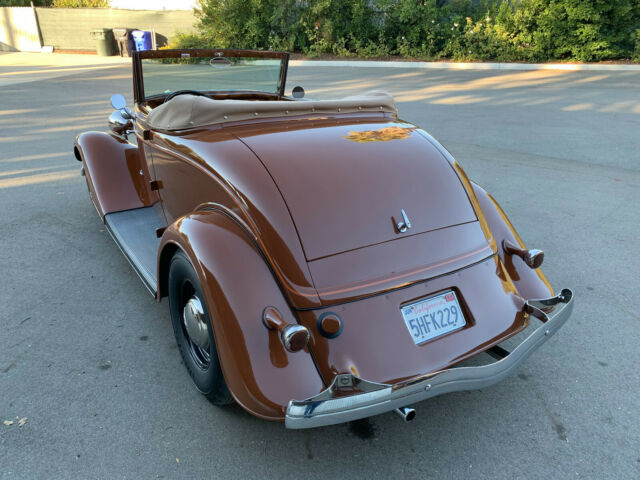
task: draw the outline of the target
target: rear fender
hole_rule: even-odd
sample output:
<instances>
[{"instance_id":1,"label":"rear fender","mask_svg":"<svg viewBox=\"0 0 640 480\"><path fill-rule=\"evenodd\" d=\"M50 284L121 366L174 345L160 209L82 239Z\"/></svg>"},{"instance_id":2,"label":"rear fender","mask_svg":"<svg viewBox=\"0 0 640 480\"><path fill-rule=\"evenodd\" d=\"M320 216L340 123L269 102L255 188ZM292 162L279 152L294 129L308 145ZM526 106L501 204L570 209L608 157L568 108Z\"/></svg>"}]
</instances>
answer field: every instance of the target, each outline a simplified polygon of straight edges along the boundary
<instances>
[{"instance_id":1,"label":"rear fender","mask_svg":"<svg viewBox=\"0 0 640 480\"><path fill-rule=\"evenodd\" d=\"M274 306L280 311L287 323L297 323L297 319L287 303L267 264L252 238L229 214L216 211L200 211L182 218L167 228L163 234L159 251L158 272L159 285L158 299L167 295L169 261L177 249L182 250L189 258L199 278L210 315L217 349L223 373L230 391L239 404L254 415L271 420L283 419L289 399L307 398L320 392L324 386L308 349L292 353L285 350L276 332L268 329L262 324L262 313L266 306Z\"/></svg>"},{"instance_id":2,"label":"rear fender","mask_svg":"<svg viewBox=\"0 0 640 480\"><path fill-rule=\"evenodd\" d=\"M78 136L75 141L74 151L75 157L83 163L87 184L91 198L98 213L104 221L104 214L149 206L157 201L157 193L150 190L149 185L149 177L146 164L139 153L138 147L115 135L99 132L87 132Z\"/></svg>"},{"instance_id":3,"label":"rear fender","mask_svg":"<svg viewBox=\"0 0 640 480\"><path fill-rule=\"evenodd\" d=\"M493 235L498 248L499 255L511 279L521 296L526 299L532 299L549 298L554 296L551 286L540 269L531 269L521 258L514 255L506 255L502 247L503 240L508 240L526 249L524 243L502 209L492 196L481 187L472 182L473 190L488 226Z\"/></svg>"}]
</instances>

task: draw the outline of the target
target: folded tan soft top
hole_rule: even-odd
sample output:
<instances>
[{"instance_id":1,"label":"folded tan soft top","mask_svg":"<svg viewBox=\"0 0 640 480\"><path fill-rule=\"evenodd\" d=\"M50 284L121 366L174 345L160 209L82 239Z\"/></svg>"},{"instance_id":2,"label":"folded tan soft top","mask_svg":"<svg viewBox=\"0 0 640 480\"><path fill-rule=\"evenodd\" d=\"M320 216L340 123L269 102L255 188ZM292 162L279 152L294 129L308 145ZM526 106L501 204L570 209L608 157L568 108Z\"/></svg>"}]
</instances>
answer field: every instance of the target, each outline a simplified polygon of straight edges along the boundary
<instances>
[{"instance_id":1,"label":"folded tan soft top","mask_svg":"<svg viewBox=\"0 0 640 480\"><path fill-rule=\"evenodd\" d=\"M361 112L384 112L397 114L395 102L389 93L382 91L370 91L360 95L347 97L337 100L305 101L277 101L215 100L205 97L186 94L177 96L151 111L148 117L148 123L153 129L170 130L182 130L225 122L245 120L251 118L268 118L301 115L314 113L327 114Z\"/></svg>"}]
</instances>

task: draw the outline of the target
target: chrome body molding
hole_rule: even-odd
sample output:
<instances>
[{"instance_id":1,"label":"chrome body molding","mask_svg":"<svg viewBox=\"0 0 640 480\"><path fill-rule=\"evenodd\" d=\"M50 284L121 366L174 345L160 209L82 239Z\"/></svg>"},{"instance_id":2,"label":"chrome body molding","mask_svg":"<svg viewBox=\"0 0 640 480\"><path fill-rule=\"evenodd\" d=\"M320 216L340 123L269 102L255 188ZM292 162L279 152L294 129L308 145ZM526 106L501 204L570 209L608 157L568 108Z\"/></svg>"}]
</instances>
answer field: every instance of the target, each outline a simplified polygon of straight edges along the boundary
<instances>
[{"instance_id":1,"label":"chrome body molding","mask_svg":"<svg viewBox=\"0 0 640 480\"><path fill-rule=\"evenodd\" d=\"M380 414L439 395L456 391L480 389L498 383L511 374L538 348L558 330L570 316L573 308L573 293L568 289L563 289L559 295L548 299L527 301L524 310L544 322L511 352L499 361L484 366L460 367L434 372L392 385L370 382L350 374L341 374L336 376L333 382L327 389L315 396L302 401L292 400L288 403L285 419L286 428L299 429L318 427L351 421Z\"/></svg>"}]
</instances>

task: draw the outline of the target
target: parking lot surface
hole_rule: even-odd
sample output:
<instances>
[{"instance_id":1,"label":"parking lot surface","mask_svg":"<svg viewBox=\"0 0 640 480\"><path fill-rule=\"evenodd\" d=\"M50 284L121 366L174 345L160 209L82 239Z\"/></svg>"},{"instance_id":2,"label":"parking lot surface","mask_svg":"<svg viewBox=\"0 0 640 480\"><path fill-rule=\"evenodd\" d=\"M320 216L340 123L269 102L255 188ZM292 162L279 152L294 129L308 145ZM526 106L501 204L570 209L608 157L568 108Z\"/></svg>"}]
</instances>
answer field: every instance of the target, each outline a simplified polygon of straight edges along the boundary
<instances>
[{"instance_id":1,"label":"parking lot surface","mask_svg":"<svg viewBox=\"0 0 640 480\"><path fill-rule=\"evenodd\" d=\"M306 431L287 431L282 424L258 420L237 407L214 408L193 388L175 344L166 301L156 304L105 230L91 204L79 164L72 155L73 138L83 130L106 130L110 95L119 92L132 99L131 66L92 58L61 60L0 54L0 455L0 478L306 478L574 478L625 479L640 478L640 296L640 72L536 72L405 70L382 68L291 67L286 91L301 84L312 98L330 98L382 87L397 99L400 117L418 124L440 140L462 164L471 178L487 188L502 205L528 246L545 250L544 272L554 288L571 287L577 299L572 319L513 376L491 389L446 395L416 405L417 419L406 425L392 413L353 423Z\"/></svg>"}]
</instances>

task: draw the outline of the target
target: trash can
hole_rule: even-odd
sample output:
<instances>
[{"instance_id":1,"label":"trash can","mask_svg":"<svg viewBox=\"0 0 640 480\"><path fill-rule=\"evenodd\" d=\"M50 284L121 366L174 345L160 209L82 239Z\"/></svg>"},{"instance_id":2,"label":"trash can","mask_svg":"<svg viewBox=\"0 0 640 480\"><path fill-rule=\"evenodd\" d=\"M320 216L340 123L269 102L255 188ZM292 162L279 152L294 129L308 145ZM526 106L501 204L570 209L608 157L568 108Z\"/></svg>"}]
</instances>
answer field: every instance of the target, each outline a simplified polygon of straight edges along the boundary
<instances>
[{"instance_id":1,"label":"trash can","mask_svg":"<svg viewBox=\"0 0 640 480\"><path fill-rule=\"evenodd\" d=\"M151 32L147 31L135 30L131 32L135 46L136 51L152 50Z\"/></svg>"},{"instance_id":2,"label":"trash can","mask_svg":"<svg viewBox=\"0 0 640 480\"><path fill-rule=\"evenodd\" d=\"M90 37L96 41L96 49L98 54L102 56L112 56L114 53L114 44L113 33L111 29L106 29L102 28L100 29L96 29L90 30Z\"/></svg>"},{"instance_id":3,"label":"trash can","mask_svg":"<svg viewBox=\"0 0 640 480\"><path fill-rule=\"evenodd\" d=\"M119 53L121 57L125 56L129 57L131 56L131 52L135 50L135 47L131 33L133 29L127 28L113 28L113 33L118 49Z\"/></svg>"}]
</instances>

